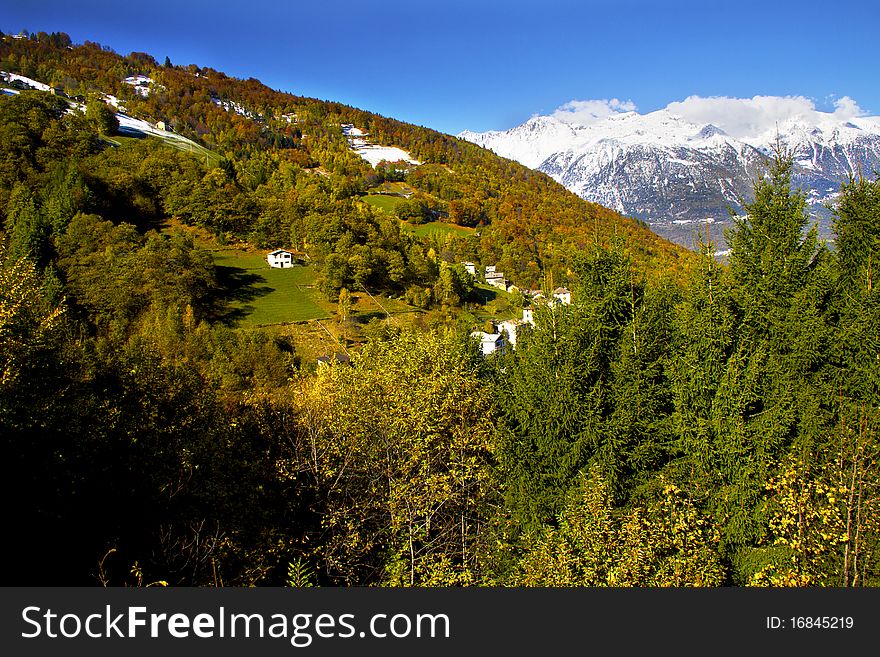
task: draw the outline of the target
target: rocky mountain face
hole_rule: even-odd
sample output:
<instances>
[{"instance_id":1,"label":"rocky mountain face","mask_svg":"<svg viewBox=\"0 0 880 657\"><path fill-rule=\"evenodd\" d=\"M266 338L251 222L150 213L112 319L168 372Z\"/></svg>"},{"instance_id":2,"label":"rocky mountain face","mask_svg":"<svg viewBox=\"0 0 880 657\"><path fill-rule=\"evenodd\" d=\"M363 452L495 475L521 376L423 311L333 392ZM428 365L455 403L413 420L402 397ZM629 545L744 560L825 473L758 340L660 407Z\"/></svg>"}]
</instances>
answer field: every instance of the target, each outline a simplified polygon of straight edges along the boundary
<instances>
[{"instance_id":1,"label":"rocky mountain face","mask_svg":"<svg viewBox=\"0 0 880 657\"><path fill-rule=\"evenodd\" d=\"M655 232L678 243L692 247L699 236L711 238L719 250L724 250L724 229L730 225L729 208L741 213L743 202L750 202L753 180L764 172L765 162L777 144L791 151L795 161L794 184L806 192L811 212L819 226L820 236L830 236L831 213L827 205L833 202L842 182L851 174L880 172L880 117L843 116L838 112L801 111L776 122L771 128L747 117L737 122L732 134L715 123L698 121L670 107L650 113L618 112L582 125L562 116L538 116L506 132L464 133L459 136L545 173L582 197L646 221Z\"/></svg>"}]
</instances>

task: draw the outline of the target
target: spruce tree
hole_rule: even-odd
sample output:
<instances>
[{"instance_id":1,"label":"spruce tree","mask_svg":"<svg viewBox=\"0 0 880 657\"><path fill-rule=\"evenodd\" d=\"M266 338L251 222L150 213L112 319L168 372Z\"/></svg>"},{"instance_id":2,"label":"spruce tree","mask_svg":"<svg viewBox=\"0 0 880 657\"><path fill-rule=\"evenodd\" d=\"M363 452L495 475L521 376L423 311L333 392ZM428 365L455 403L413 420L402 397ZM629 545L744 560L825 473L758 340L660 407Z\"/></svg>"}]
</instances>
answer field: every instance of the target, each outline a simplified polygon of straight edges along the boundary
<instances>
[{"instance_id":1,"label":"spruce tree","mask_svg":"<svg viewBox=\"0 0 880 657\"><path fill-rule=\"evenodd\" d=\"M876 585L880 578L880 570L877 566L880 549L880 531L875 520L880 508L880 450L877 439L880 426L880 290L877 281L877 264L880 259L880 179L868 180L860 176L845 183L836 205L834 226L837 248L835 253L836 287L834 298L839 312L835 336L833 361L836 365L833 390L838 418L834 433L836 439L829 450L829 457L833 458L839 485L846 491L840 498L843 502L843 513L846 518L846 539L839 547L839 578L833 582L843 586Z\"/></svg>"},{"instance_id":2,"label":"spruce tree","mask_svg":"<svg viewBox=\"0 0 880 657\"><path fill-rule=\"evenodd\" d=\"M805 193L792 189L792 158L777 147L766 177L755 182L754 202L745 205L746 217L735 219L735 228L729 233L731 290L737 318L735 339L714 400L712 420L718 435L714 469L719 486L715 496L718 514L725 518L723 537L735 559L734 580L743 583L764 566L765 553L753 548L764 531L761 511L768 484L786 454L800 454L805 464L827 439L830 420L828 361L829 342L832 338L829 309L831 293L827 251L819 246L815 226L809 227Z\"/></svg>"},{"instance_id":3,"label":"spruce tree","mask_svg":"<svg viewBox=\"0 0 880 657\"><path fill-rule=\"evenodd\" d=\"M809 220L806 210L806 195L802 190L792 190L792 157L778 147L770 164L767 178L758 179L754 186L755 201L744 206L745 217L734 216L734 229L728 233L727 238L731 250L730 269L746 327L756 332L770 330L784 320L785 311L793 296L807 284L808 278L816 263L819 250L815 225L808 228Z\"/></svg>"}]
</instances>

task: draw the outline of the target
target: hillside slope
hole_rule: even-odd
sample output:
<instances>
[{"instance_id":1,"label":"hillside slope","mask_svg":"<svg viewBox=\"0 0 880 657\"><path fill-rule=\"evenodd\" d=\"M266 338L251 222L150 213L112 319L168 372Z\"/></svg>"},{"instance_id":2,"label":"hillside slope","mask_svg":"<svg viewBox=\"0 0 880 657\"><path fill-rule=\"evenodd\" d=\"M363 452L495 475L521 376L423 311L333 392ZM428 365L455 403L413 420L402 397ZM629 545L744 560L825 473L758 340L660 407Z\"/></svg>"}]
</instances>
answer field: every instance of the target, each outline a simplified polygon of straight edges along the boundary
<instances>
[{"instance_id":1,"label":"hillside slope","mask_svg":"<svg viewBox=\"0 0 880 657\"><path fill-rule=\"evenodd\" d=\"M202 221L209 229L265 247L304 246L320 261L327 255L314 247L314 236L293 235L297 216L314 211L325 213L329 209L288 192L294 187L302 190L308 177L323 173L321 183L309 182L336 205L354 201L387 179L405 179L430 206L434 217L450 223L479 228L471 238L432 246L452 258L468 258L499 265L519 285L537 285L545 271L553 271L558 282L568 279L567 256L591 244L623 240L638 265L655 274L685 269L691 255L660 238L638 222L576 197L548 176L496 156L464 140L337 103L315 100L273 90L254 79L239 80L198 65L163 67L144 52L121 56L95 43L72 45L64 34L25 39L4 38L0 44L0 69L41 81L81 100L95 93L122 105L127 115L156 125L160 121L170 130L213 151L226 160L226 170L236 188L235 201L224 208L222 222ZM371 143L404 150L422 165L380 163L374 168L354 151L343 129L348 124L369 135ZM298 184L280 184L279 180L305 175Z\"/></svg>"}]
</instances>

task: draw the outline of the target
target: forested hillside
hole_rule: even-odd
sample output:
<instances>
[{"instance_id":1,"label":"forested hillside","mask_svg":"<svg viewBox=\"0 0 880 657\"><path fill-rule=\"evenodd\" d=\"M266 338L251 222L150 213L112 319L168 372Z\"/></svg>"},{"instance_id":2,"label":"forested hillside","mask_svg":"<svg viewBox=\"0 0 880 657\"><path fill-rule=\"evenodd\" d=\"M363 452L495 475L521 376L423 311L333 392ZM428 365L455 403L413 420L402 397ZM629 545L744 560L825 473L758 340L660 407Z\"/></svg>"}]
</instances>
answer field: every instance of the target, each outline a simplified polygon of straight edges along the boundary
<instances>
[{"instance_id":1,"label":"forested hillside","mask_svg":"<svg viewBox=\"0 0 880 657\"><path fill-rule=\"evenodd\" d=\"M597 241L604 244L621 236L639 264L655 271L686 268L688 253L664 241L635 221L575 197L546 176L496 156L465 141L339 104L298 97L271 90L254 79L238 80L206 67L160 65L149 55L136 52L123 57L93 43L73 47L65 34L40 34L27 39L4 38L0 50L0 69L34 78L82 99L108 94L119 100L132 116L163 123L176 132L200 142L225 158L220 170L206 171L195 165L175 187L195 188L185 200L172 195L161 210L224 236L243 238L261 247L317 245L318 251L341 251L350 245L335 245L341 239L354 241L353 246L365 246L372 237L361 223L377 219L365 217L356 200L389 177L399 175L393 164L374 169L349 148L340 126L351 123L370 134L375 142L402 147L424 164L405 177L430 209L450 223L480 228L478 237L454 243L455 255L495 263L521 286L537 285L543 273L554 269L557 281L564 282L568 268L565 255ZM383 258L362 253L376 283L404 285L388 272ZM351 284L357 264L329 265L342 282ZM147 93L125 80L131 76L145 76L152 80ZM151 174L145 171L131 182L144 187ZM406 260L406 248L398 245L398 252ZM316 220L330 215L334 221Z\"/></svg>"},{"instance_id":2,"label":"forested hillside","mask_svg":"<svg viewBox=\"0 0 880 657\"><path fill-rule=\"evenodd\" d=\"M880 181L865 177L846 184L834 209L836 246L831 250L815 238L804 195L791 187L791 160L781 151L755 186L755 201L729 236L730 265L677 249L628 219L579 200L545 177L456 139L337 104L299 98L195 66L161 65L144 53L121 56L92 43L74 47L63 33L0 40L0 69L49 84L65 95L21 88L0 98L0 449L7 470L6 584L332 585L855 586L880 584L877 431L880 408L880 307L875 272L880 250ZM315 368L296 332L237 325L241 292L215 251L225 243L254 250L288 246L306 260L317 290L332 304L352 361ZM523 329L514 350L484 358L460 319L479 305L458 261L497 263L520 286L568 284L573 304L534 304L535 326ZM353 342L345 340L350 289L369 290L433 322L405 322L379 312ZM422 164L388 163L373 168L350 149L341 125L356 124L377 142L405 149ZM120 133L107 94L135 117L163 124L199 145L191 153L161 138ZM372 197L406 187L414 192L383 210ZM412 228L428 223L463 229L424 237ZM153 79L146 96L124 80L135 74Z\"/></svg>"}]
</instances>

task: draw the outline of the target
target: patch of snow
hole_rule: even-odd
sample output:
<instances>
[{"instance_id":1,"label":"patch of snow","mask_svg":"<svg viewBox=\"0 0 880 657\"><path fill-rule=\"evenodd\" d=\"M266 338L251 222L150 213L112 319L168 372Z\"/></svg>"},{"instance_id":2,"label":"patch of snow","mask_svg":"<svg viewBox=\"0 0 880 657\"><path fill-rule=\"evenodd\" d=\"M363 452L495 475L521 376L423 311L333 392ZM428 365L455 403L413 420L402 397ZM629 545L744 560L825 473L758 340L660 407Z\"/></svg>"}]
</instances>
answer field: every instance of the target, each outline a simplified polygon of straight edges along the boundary
<instances>
[{"instance_id":1,"label":"patch of snow","mask_svg":"<svg viewBox=\"0 0 880 657\"><path fill-rule=\"evenodd\" d=\"M356 127L351 124L343 124L342 127L344 135L348 137L364 137L368 134Z\"/></svg>"},{"instance_id":2,"label":"patch of snow","mask_svg":"<svg viewBox=\"0 0 880 657\"><path fill-rule=\"evenodd\" d=\"M373 166L375 166L383 160L389 162L405 161L410 164L417 165L422 163L413 159L409 153L399 148L393 147L388 147L369 144L352 149L359 155Z\"/></svg>"},{"instance_id":3,"label":"patch of snow","mask_svg":"<svg viewBox=\"0 0 880 657\"><path fill-rule=\"evenodd\" d=\"M216 105L228 111L232 111L241 116L252 119L259 119L258 115L252 112L241 105L233 101L225 101L218 98L212 98L212 102Z\"/></svg>"},{"instance_id":4,"label":"patch of snow","mask_svg":"<svg viewBox=\"0 0 880 657\"><path fill-rule=\"evenodd\" d=\"M371 143L366 139L367 133L351 124L342 124L343 134L347 137L350 148L374 167L383 161L390 162L402 161L414 165L423 164L412 158L411 154L404 150L396 147L376 145Z\"/></svg>"},{"instance_id":5,"label":"patch of snow","mask_svg":"<svg viewBox=\"0 0 880 657\"><path fill-rule=\"evenodd\" d=\"M48 92L53 90L50 86L27 77L16 74L3 71L0 71L0 77L7 82L10 83L18 81L33 88L34 89Z\"/></svg>"},{"instance_id":6,"label":"patch of snow","mask_svg":"<svg viewBox=\"0 0 880 657\"><path fill-rule=\"evenodd\" d=\"M172 139L197 146L194 142L172 131L159 129L152 123L131 117L123 113L117 113L116 116L118 120L121 131L134 131L167 139Z\"/></svg>"},{"instance_id":7,"label":"patch of snow","mask_svg":"<svg viewBox=\"0 0 880 657\"><path fill-rule=\"evenodd\" d=\"M143 97L148 97L150 92L149 86L154 82L152 79L144 75L137 75L135 76L130 76L124 79L123 82L133 86L136 93Z\"/></svg>"},{"instance_id":8,"label":"patch of snow","mask_svg":"<svg viewBox=\"0 0 880 657\"><path fill-rule=\"evenodd\" d=\"M102 94L102 98L105 102L113 107L118 111L124 113L127 109L120 103L119 99L112 95L108 94Z\"/></svg>"},{"instance_id":9,"label":"patch of snow","mask_svg":"<svg viewBox=\"0 0 880 657\"><path fill-rule=\"evenodd\" d=\"M138 74L140 75L130 76L124 79L123 82L134 86L141 85L148 85L154 83L153 79L147 76Z\"/></svg>"}]
</instances>

